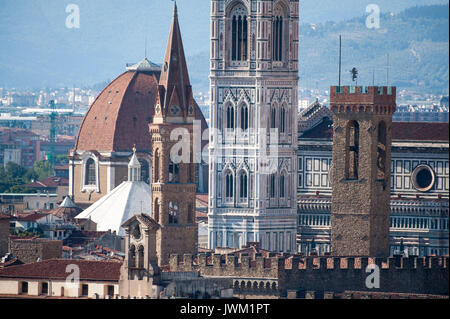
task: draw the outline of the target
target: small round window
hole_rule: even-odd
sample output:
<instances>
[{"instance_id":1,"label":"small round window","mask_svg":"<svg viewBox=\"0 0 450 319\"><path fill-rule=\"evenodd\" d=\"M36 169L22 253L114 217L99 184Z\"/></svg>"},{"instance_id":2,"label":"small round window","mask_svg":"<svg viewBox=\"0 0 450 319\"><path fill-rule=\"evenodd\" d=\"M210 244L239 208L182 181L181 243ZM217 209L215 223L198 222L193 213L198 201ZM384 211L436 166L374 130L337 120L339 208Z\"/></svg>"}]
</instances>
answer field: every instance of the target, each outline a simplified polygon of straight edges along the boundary
<instances>
[{"instance_id":1,"label":"small round window","mask_svg":"<svg viewBox=\"0 0 450 319\"><path fill-rule=\"evenodd\" d=\"M421 192L426 192L432 189L435 183L435 174L431 167L427 165L418 165L414 170L412 174L412 180L414 188Z\"/></svg>"}]
</instances>

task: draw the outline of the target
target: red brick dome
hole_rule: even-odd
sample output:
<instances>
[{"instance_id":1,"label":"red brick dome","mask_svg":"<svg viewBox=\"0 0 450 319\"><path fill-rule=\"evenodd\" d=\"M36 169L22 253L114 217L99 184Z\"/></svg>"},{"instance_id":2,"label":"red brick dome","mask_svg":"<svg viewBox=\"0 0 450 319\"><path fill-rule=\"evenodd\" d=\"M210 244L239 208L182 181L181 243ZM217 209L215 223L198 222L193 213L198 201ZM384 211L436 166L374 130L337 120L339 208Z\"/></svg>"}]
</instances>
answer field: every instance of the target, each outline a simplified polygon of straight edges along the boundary
<instances>
[{"instance_id":1,"label":"red brick dome","mask_svg":"<svg viewBox=\"0 0 450 319\"><path fill-rule=\"evenodd\" d=\"M84 118L78 134L75 149L81 151L104 151L109 152L130 151L135 143L138 151L151 152L151 137L148 124L153 120L155 103L160 73L159 71L144 72L140 71L127 71L110 83L99 95L91 106ZM202 131L207 128L206 122L197 104L196 103L195 117L202 122Z\"/></svg>"},{"instance_id":2,"label":"red brick dome","mask_svg":"<svg viewBox=\"0 0 450 319\"><path fill-rule=\"evenodd\" d=\"M130 151L135 143L137 149L141 151L151 151L151 137L148 128L148 124L152 121L154 110L154 106L159 78L159 73L149 72L127 71L113 81L101 92L92 105L85 116L79 131L76 143L76 150L117 151Z\"/></svg>"}]
</instances>

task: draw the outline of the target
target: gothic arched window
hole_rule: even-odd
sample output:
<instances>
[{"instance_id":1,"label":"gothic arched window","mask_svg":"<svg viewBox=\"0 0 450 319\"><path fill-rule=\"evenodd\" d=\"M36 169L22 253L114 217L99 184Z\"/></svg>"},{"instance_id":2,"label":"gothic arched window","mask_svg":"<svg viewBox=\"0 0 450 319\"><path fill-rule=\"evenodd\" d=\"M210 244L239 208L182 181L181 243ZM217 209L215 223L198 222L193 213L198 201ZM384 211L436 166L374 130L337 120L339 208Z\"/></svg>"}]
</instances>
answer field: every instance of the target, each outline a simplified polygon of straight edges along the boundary
<instances>
[{"instance_id":1,"label":"gothic arched window","mask_svg":"<svg viewBox=\"0 0 450 319\"><path fill-rule=\"evenodd\" d=\"M270 194L269 192L270 198L275 198L275 174L271 174L269 180L269 184Z\"/></svg>"},{"instance_id":2,"label":"gothic arched window","mask_svg":"<svg viewBox=\"0 0 450 319\"><path fill-rule=\"evenodd\" d=\"M231 105L229 105L226 110L227 114L226 115L226 128L232 130L230 129L234 129L234 115L235 117L234 107Z\"/></svg>"},{"instance_id":3,"label":"gothic arched window","mask_svg":"<svg viewBox=\"0 0 450 319\"><path fill-rule=\"evenodd\" d=\"M282 174L280 177L279 189L280 193L280 198L285 198L285 186L286 188L285 181L285 174Z\"/></svg>"},{"instance_id":4,"label":"gothic arched window","mask_svg":"<svg viewBox=\"0 0 450 319\"><path fill-rule=\"evenodd\" d=\"M283 18L283 10L278 6L274 11L275 16L274 16L272 24L272 57L273 61L283 61L283 31L284 33L283 26L284 21Z\"/></svg>"},{"instance_id":5,"label":"gothic arched window","mask_svg":"<svg viewBox=\"0 0 450 319\"><path fill-rule=\"evenodd\" d=\"M271 111L271 121L270 121L271 123L270 127L274 129L275 127L276 129L276 110L274 106Z\"/></svg>"},{"instance_id":6,"label":"gothic arched window","mask_svg":"<svg viewBox=\"0 0 450 319\"><path fill-rule=\"evenodd\" d=\"M154 159L154 174L153 179L155 183L158 183L160 180L160 155L159 150L158 148L155 152Z\"/></svg>"},{"instance_id":7,"label":"gothic arched window","mask_svg":"<svg viewBox=\"0 0 450 319\"><path fill-rule=\"evenodd\" d=\"M280 133L285 133L286 127L285 128L286 118L286 111L284 107L282 107L280 111Z\"/></svg>"},{"instance_id":8,"label":"gothic arched window","mask_svg":"<svg viewBox=\"0 0 450 319\"><path fill-rule=\"evenodd\" d=\"M379 180L385 180L386 168L386 135L387 135L385 122L381 121L378 126L378 133L377 154L377 169L378 167L377 178Z\"/></svg>"},{"instance_id":9,"label":"gothic arched window","mask_svg":"<svg viewBox=\"0 0 450 319\"><path fill-rule=\"evenodd\" d=\"M169 202L169 224L178 224L178 219L179 215L178 204L173 202Z\"/></svg>"},{"instance_id":10,"label":"gothic arched window","mask_svg":"<svg viewBox=\"0 0 450 319\"><path fill-rule=\"evenodd\" d=\"M232 61L246 61L248 57L248 22L247 11L243 5L238 5L231 11L232 37Z\"/></svg>"},{"instance_id":11,"label":"gothic arched window","mask_svg":"<svg viewBox=\"0 0 450 319\"><path fill-rule=\"evenodd\" d=\"M359 152L359 125L357 121L352 121L348 123L346 135L347 135L347 148L346 157L347 155L346 164L346 179L354 180L358 179Z\"/></svg>"},{"instance_id":12,"label":"gothic arched window","mask_svg":"<svg viewBox=\"0 0 450 319\"><path fill-rule=\"evenodd\" d=\"M160 223L160 209L159 200L157 199L155 200L154 211L154 218L157 223Z\"/></svg>"},{"instance_id":13,"label":"gothic arched window","mask_svg":"<svg viewBox=\"0 0 450 319\"><path fill-rule=\"evenodd\" d=\"M245 105L242 105L240 115L240 127L243 131L247 131L249 127L248 109L247 105L243 104Z\"/></svg>"},{"instance_id":14,"label":"gothic arched window","mask_svg":"<svg viewBox=\"0 0 450 319\"><path fill-rule=\"evenodd\" d=\"M225 196L228 200L229 199L233 198L233 176L231 172L229 170L225 175Z\"/></svg>"},{"instance_id":15,"label":"gothic arched window","mask_svg":"<svg viewBox=\"0 0 450 319\"><path fill-rule=\"evenodd\" d=\"M243 200L247 199L248 195L248 179L247 174L248 173L244 172L239 176L239 197L242 201Z\"/></svg>"},{"instance_id":16,"label":"gothic arched window","mask_svg":"<svg viewBox=\"0 0 450 319\"><path fill-rule=\"evenodd\" d=\"M96 176L95 161L91 158L89 158L86 163L85 170L85 185L96 185Z\"/></svg>"}]
</instances>

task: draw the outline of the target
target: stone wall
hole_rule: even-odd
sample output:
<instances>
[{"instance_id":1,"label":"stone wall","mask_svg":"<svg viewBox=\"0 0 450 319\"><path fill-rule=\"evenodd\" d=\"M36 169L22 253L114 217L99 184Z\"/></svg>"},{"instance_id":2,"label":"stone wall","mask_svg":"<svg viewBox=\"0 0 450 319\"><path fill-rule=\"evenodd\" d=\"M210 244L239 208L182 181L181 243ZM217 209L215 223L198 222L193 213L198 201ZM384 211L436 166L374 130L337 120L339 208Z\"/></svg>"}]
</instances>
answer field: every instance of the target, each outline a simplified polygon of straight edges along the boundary
<instances>
[{"instance_id":1,"label":"stone wall","mask_svg":"<svg viewBox=\"0 0 450 319\"><path fill-rule=\"evenodd\" d=\"M49 259L62 258L62 241L57 240L37 239L15 239L10 241L10 250L13 256L17 258L24 263L29 263L36 262L39 258L41 261Z\"/></svg>"},{"instance_id":2,"label":"stone wall","mask_svg":"<svg viewBox=\"0 0 450 319\"><path fill-rule=\"evenodd\" d=\"M10 223L9 218L3 218L0 214L0 258L4 256L8 251L8 243L10 227Z\"/></svg>"},{"instance_id":3,"label":"stone wall","mask_svg":"<svg viewBox=\"0 0 450 319\"><path fill-rule=\"evenodd\" d=\"M361 291L444 295L449 295L449 274L448 265L449 257L398 258L336 257L304 257L296 256L274 257L265 258L257 254L253 256L216 255L200 254L196 256L186 254L181 258L177 255L172 255L170 259L170 271L199 271L202 276L209 277L233 277L235 289L246 290L264 291L280 297L287 297L287 291L293 291L301 292L308 291L330 292ZM380 282L379 288L370 288L366 287L366 279L374 272L366 267L371 264L379 266Z\"/></svg>"}]
</instances>

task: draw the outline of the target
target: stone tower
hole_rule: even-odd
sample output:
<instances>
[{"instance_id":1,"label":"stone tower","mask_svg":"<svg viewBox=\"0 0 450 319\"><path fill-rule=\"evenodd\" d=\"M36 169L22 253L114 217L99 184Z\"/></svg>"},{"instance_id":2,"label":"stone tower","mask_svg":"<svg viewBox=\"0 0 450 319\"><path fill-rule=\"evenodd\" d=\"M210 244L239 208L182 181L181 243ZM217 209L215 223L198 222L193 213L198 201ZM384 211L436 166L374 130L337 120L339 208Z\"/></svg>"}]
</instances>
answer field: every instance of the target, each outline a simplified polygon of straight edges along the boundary
<instances>
[{"instance_id":1,"label":"stone tower","mask_svg":"<svg viewBox=\"0 0 450 319\"><path fill-rule=\"evenodd\" d=\"M157 264L157 250L155 249L160 225L155 222L153 218L145 214L138 214L126 221L122 226L125 230L125 244L126 250L125 259L120 271L119 286L120 295L125 297L130 296L144 297L149 296L157 299L158 295L154 285L159 283L159 278L160 270Z\"/></svg>"},{"instance_id":2,"label":"stone tower","mask_svg":"<svg viewBox=\"0 0 450 319\"><path fill-rule=\"evenodd\" d=\"M175 4L172 25L156 98L155 115L149 129L152 135L152 194L153 198L152 215L155 221L161 226L156 243L159 265L168 264L170 253L182 254L186 253L193 254L197 253L197 226L195 220L195 203L196 187L195 164L193 160L193 123L196 111L186 63L178 20L177 9Z\"/></svg>"},{"instance_id":3,"label":"stone tower","mask_svg":"<svg viewBox=\"0 0 450 319\"><path fill-rule=\"evenodd\" d=\"M331 87L330 96L330 107L334 114L333 141L331 238L332 244L332 254L339 256L361 256L384 257L389 255L390 182L391 144L391 137L392 116L396 109L396 87Z\"/></svg>"},{"instance_id":4,"label":"stone tower","mask_svg":"<svg viewBox=\"0 0 450 319\"><path fill-rule=\"evenodd\" d=\"M211 0L210 123L210 142L209 223L209 248L224 247L241 247L248 242L260 242L262 248L282 252L294 252L296 232L297 136L298 72L298 48L299 0Z\"/></svg>"}]
</instances>

